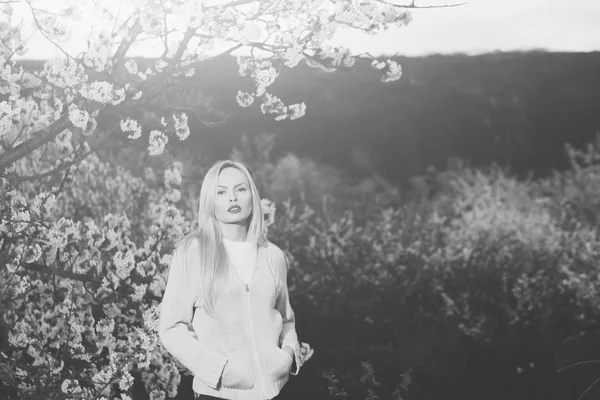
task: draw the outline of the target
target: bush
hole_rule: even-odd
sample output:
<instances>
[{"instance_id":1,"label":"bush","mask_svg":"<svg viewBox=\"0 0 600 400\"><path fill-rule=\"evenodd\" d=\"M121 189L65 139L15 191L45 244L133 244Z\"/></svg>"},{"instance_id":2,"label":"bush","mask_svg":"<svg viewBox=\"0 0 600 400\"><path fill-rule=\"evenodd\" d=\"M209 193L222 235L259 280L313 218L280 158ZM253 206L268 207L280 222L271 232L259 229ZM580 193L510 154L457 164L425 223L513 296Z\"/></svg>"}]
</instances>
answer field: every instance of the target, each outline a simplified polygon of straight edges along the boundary
<instances>
[{"instance_id":1,"label":"bush","mask_svg":"<svg viewBox=\"0 0 600 400\"><path fill-rule=\"evenodd\" d=\"M306 204L282 202L272 234L281 246L289 251L292 261L292 297L299 317L300 331L317 350L314 366L326 375L332 368L351 399L360 396L359 371L346 368L370 360L380 373L381 393L391 393L401 374L411 368L415 371L414 396L426 396L435 381L438 397L448 388L464 395L504 398L508 395L542 399L557 389L547 383L561 367L575 362L600 349L593 337L598 330L598 271L596 262L600 248L596 226L585 213L563 212L561 203L579 201L573 209L589 208L596 185L586 185L598 174L598 166L589 162L544 180L520 181L508 176L498 167L486 173L461 167L438 174L430 192L435 194L426 201L421 196L403 207L382 209L364 218L357 218L352 210L329 212L337 203L329 200L318 212Z\"/></svg>"}]
</instances>

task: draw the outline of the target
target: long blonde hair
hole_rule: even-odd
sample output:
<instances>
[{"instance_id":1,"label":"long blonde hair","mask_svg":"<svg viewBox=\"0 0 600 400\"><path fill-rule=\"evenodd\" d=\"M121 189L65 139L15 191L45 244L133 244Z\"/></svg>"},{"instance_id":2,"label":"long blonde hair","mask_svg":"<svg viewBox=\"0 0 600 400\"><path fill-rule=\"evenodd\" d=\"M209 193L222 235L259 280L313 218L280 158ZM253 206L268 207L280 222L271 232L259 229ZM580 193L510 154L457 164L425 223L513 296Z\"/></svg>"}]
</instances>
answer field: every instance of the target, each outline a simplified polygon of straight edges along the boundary
<instances>
[{"instance_id":1,"label":"long blonde hair","mask_svg":"<svg viewBox=\"0 0 600 400\"><path fill-rule=\"evenodd\" d=\"M229 160L215 162L205 175L200 191L198 210L198 223L197 230L187 235L177 247L176 251L183 252L184 259L188 276L192 285L198 285L196 293L209 314L214 314L214 306L218 297L225 291L231 272L223 242L223 236L214 211L215 198L219 175L222 170L229 167L236 168L245 174L251 190L253 206L247 233L247 241L254 243L258 246L263 247L267 245L267 241L264 226L264 219L258 189L250 171L241 163ZM190 247L196 239L198 243L200 260L188 256Z\"/></svg>"}]
</instances>

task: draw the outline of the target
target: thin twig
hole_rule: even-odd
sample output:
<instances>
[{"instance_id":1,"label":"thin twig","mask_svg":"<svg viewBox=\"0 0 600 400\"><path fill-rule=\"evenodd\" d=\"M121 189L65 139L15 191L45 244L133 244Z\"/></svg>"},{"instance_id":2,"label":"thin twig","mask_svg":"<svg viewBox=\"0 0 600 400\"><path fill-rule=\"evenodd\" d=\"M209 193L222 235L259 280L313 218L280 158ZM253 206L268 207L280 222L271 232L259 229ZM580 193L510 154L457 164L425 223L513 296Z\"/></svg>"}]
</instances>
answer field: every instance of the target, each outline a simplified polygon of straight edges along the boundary
<instances>
[{"instance_id":1,"label":"thin twig","mask_svg":"<svg viewBox=\"0 0 600 400\"><path fill-rule=\"evenodd\" d=\"M111 34L114 34L116 27L118 19L120 15L123 3L123 0L121 0L119 4L119 7L117 11L117 15L113 17L115 18L113 26L111 32Z\"/></svg>"},{"instance_id":2,"label":"thin twig","mask_svg":"<svg viewBox=\"0 0 600 400\"><path fill-rule=\"evenodd\" d=\"M600 360L590 360L592 361L587 361L579 362L575 364L570 365L562 368L557 371L557 373L560 373L566 370L571 369L578 366L582 365L593 364L600 364Z\"/></svg>"},{"instance_id":3,"label":"thin twig","mask_svg":"<svg viewBox=\"0 0 600 400\"><path fill-rule=\"evenodd\" d=\"M70 54L65 51L61 46L49 37L47 33L48 33L41 25L37 17L36 12L36 8L31 4L30 0L25 0L25 2L29 5L34 22L37 27L42 35L51 43L63 53L68 59L72 58Z\"/></svg>"},{"instance_id":4,"label":"thin twig","mask_svg":"<svg viewBox=\"0 0 600 400\"><path fill-rule=\"evenodd\" d=\"M392 3L382 0L376 0L379 1L379 2L399 8L410 9L423 9L444 8L448 8L461 6L467 4L466 2L462 3L448 4L442 5L420 6L415 5L415 0L414 0L409 4L396 4Z\"/></svg>"},{"instance_id":5,"label":"thin twig","mask_svg":"<svg viewBox=\"0 0 600 400\"><path fill-rule=\"evenodd\" d=\"M579 396L577 400L582 400L585 395L599 382L600 382L600 377L599 377L583 392L581 396Z\"/></svg>"}]
</instances>

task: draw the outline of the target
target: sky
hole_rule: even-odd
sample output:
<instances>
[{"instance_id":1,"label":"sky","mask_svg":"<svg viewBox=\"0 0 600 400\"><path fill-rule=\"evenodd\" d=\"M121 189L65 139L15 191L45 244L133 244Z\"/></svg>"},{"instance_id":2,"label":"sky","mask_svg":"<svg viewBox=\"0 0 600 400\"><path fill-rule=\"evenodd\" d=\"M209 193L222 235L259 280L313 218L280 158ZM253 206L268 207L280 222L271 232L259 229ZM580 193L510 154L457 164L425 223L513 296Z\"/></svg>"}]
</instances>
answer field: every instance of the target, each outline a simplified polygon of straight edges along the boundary
<instances>
[{"instance_id":1,"label":"sky","mask_svg":"<svg viewBox=\"0 0 600 400\"><path fill-rule=\"evenodd\" d=\"M413 10L413 21L406 27L391 30L376 37L363 37L347 34L345 40L353 42L356 51L370 49L374 52L388 54L398 52L403 55L416 56L434 53L459 53L474 54L497 51L544 49L552 51L600 51L600 0L466 0L467 4L452 8ZM416 5L438 5L451 3L441 0L417 0Z\"/></svg>"},{"instance_id":2,"label":"sky","mask_svg":"<svg viewBox=\"0 0 600 400\"><path fill-rule=\"evenodd\" d=\"M498 51L524 51L534 49L542 49L550 51L573 51L577 52L600 51L600 0L467 0L466 4L457 7L432 9L414 10L412 23L405 27L392 29L375 36L369 36L354 32L345 32L337 39L350 47L355 54L368 51L375 55L396 53L408 56L421 56L434 53L447 54L457 53L476 54ZM60 54L48 45L40 35L30 41L28 53L21 58L47 59L56 57ZM73 43L67 44L65 48L76 53L77 48L83 45L83 35L74 35ZM416 0L416 4L421 6L451 4L452 0ZM390 0L399 4L410 0Z\"/></svg>"}]
</instances>

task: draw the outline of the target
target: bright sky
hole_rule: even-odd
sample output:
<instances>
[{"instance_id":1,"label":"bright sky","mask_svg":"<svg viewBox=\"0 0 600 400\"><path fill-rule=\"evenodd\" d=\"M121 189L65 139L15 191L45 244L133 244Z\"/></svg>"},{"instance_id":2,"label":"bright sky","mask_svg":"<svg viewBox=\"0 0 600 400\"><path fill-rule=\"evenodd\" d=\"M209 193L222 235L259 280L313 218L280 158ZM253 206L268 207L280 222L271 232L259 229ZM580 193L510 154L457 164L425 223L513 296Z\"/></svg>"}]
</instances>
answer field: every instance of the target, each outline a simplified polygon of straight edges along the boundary
<instances>
[{"instance_id":1,"label":"bright sky","mask_svg":"<svg viewBox=\"0 0 600 400\"><path fill-rule=\"evenodd\" d=\"M460 53L474 54L499 50L506 51L516 50L545 49L551 51L600 51L600 0L466 0L467 4L453 8L413 10L413 20L407 27L390 30L376 36L368 36L357 33L346 32L340 38L345 44L349 44L355 54L368 51L374 54L393 54L397 52L402 55L416 56L434 53ZM22 58L53 58L60 54L53 49L40 37L36 37L30 41L29 52ZM65 47L70 50L83 49L85 35L74 35L73 42ZM416 0L416 4L421 6L448 4L455 1L449 0ZM389 0L398 3L411 0Z\"/></svg>"},{"instance_id":2,"label":"bright sky","mask_svg":"<svg viewBox=\"0 0 600 400\"><path fill-rule=\"evenodd\" d=\"M413 21L405 28L392 30L383 34L376 38L370 37L356 41L356 48L365 49L370 48L377 52L393 53L397 51L405 55L421 55L431 53L446 53L461 52L470 54L500 50L507 51L512 50L545 49L553 51L600 51L600 0L465 0L467 4L454 8L415 10L413 14ZM417 0L416 4L427 5L449 4L442 0Z\"/></svg>"}]
</instances>

